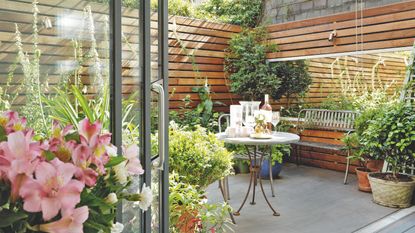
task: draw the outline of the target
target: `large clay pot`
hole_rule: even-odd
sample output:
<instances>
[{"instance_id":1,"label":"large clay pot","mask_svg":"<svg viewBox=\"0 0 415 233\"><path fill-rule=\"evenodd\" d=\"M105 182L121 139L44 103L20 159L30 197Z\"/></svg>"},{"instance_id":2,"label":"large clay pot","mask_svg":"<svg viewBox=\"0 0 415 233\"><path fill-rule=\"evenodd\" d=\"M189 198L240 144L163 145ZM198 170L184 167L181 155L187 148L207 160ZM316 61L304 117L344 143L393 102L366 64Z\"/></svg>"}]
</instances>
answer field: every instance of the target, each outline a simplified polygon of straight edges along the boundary
<instances>
[{"instance_id":1,"label":"large clay pot","mask_svg":"<svg viewBox=\"0 0 415 233\"><path fill-rule=\"evenodd\" d=\"M357 177L358 183L358 188L360 191L367 192L371 192L371 188L368 177L368 173L371 171L363 167L359 167L355 169Z\"/></svg>"},{"instance_id":2,"label":"large clay pot","mask_svg":"<svg viewBox=\"0 0 415 233\"><path fill-rule=\"evenodd\" d=\"M413 193L415 186L415 181L414 177L410 177L410 181L404 182L399 182L386 180L379 178L384 173L369 173L368 177L369 177L370 184L372 189L373 201L378 204L389 207L400 208L406 208L411 206L412 199Z\"/></svg>"},{"instance_id":3,"label":"large clay pot","mask_svg":"<svg viewBox=\"0 0 415 233\"><path fill-rule=\"evenodd\" d=\"M384 162L383 160L367 160L367 164L366 165L367 169L368 169L373 172L381 172L383 168Z\"/></svg>"}]
</instances>

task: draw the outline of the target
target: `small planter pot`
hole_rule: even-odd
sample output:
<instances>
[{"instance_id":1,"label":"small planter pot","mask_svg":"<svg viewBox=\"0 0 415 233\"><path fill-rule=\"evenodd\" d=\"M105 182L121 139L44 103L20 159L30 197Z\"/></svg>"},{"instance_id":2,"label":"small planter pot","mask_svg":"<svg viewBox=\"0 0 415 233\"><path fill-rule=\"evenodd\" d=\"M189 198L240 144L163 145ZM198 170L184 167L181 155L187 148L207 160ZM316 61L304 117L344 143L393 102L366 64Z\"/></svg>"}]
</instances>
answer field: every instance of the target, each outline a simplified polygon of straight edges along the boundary
<instances>
[{"instance_id":1,"label":"small planter pot","mask_svg":"<svg viewBox=\"0 0 415 233\"><path fill-rule=\"evenodd\" d=\"M359 167L355 169L357 177L358 183L358 188L360 191L367 192L372 192L368 177L370 170L367 169L363 167Z\"/></svg>"},{"instance_id":2,"label":"small planter pot","mask_svg":"<svg viewBox=\"0 0 415 233\"><path fill-rule=\"evenodd\" d=\"M398 182L385 180L377 177L382 177L382 173L370 173L368 176L372 190L373 197L373 201L378 204L389 207L398 208L406 208L411 206L412 199L413 193L415 186L415 181L414 177L410 177L411 181L403 182Z\"/></svg>"},{"instance_id":3,"label":"small planter pot","mask_svg":"<svg viewBox=\"0 0 415 233\"><path fill-rule=\"evenodd\" d=\"M260 173L261 178L266 180L270 179L269 174L269 168L270 164L268 159L264 159ZM272 175L273 179L276 179L280 173L282 169L282 164L277 162L276 161L272 167Z\"/></svg>"},{"instance_id":4,"label":"small planter pot","mask_svg":"<svg viewBox=\"0 0 415 233\"><path fill-rule=\"evenodd\" d=\"M234 161L234 167L233 165L236 174L244 174L249 173L249 165L247 161L246 160L242 160L238 159Z\"/></svg>"}]
</instances>

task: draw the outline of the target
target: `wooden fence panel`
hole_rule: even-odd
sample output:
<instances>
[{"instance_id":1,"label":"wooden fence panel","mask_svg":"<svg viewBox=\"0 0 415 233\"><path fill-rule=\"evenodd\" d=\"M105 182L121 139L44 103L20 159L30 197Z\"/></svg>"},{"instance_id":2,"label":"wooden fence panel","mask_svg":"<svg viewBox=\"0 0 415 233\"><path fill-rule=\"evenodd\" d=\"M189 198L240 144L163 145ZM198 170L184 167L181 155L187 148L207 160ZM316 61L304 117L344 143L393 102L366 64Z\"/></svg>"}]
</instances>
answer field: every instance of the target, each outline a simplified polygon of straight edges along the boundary
<instances>
[{"instance_id":1,"label":"wooden fence panel","mask_svg":"<svg viewBox=\"0 0 415 233\"><path fill-rule=\"evenodd\" d=\"M353 12L342 13L333 15L287 23L272 25L267 28L270 33L270 40L279 45L280 51L268 54L269 59L291 58L327 54L354 52L357 50L371 50L404 48L412 46L414 42L415 30L415 0L392 4L380 7L364 9L362 13L363 17L361 20L361 14ZM338 35L332 42L328 40L330 33L335 29Z\"/></svg>"}]
</instances>

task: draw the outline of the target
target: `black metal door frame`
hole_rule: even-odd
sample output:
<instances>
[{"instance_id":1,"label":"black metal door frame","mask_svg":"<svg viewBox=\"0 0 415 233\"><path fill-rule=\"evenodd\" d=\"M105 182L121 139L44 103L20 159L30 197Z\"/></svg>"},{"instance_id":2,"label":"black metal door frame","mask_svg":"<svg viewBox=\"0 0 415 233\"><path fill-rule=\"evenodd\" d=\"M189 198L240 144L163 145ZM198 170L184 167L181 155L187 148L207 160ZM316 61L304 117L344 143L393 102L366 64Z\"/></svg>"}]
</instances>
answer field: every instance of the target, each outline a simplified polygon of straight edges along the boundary
<instances>
[{"instance_id":1,"label":"black metal door frame","mask_svg":"<svg viewBox=\"0 0 415 233\"><path fill-rule=\"evenodd\" d=\"M146 171L142 180L144 184L151 185L151 111L151 36L150 32L151 16L150 0L140 0L139 5L139 14L137 18L139 21L139 53L141 85L141 110L140 145L141 154L140 159ZM110 102L111 106L111 125L112 139L115 146L117 146L119 154L121 153L122 139L122 47L122 0L112 0L110 3L110 28L111 32L110 49L110 90L111 98ZM168 0L158 0L158 27L159 31L158 35L159 77L163 80L162 83L166 93L168 89ZM169 183L168 182L168 159L166 159L161 172L160 193L160 202L161 206L160 211L160 232L168 233L169 225L168 194ZM141 232L151 232L151 209L140 215L141 219ZM168 94L164 94L165 102L165 125L168 126ZM168 152L168 132L164 136L166 154ZM116 217L121 221L122 215L120 206Z\"/></svg>"}]
</instances>

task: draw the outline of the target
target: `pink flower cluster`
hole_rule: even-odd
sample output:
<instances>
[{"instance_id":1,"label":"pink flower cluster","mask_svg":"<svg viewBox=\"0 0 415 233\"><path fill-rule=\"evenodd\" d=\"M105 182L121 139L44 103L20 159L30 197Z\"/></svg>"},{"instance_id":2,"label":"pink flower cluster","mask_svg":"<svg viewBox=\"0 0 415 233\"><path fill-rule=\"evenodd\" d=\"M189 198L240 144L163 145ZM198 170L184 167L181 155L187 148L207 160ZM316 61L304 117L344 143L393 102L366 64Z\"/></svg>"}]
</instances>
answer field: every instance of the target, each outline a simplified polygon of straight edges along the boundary
<instances>
[{"instance_id":1,"label":"pink flower cluster","mask_svg":"<svg viewBox=\"0 0 415 233\"><path fill-rule=\"evenodd\" d=\"M72 126L61 128L57 122L53 123L51 138L43 141L35 141L33 130L24 127L27 121L23 118L19 118L17 112L4 112L0 119L0 124L4 131L5 137L0 144L0 179L10 184L11 188L11 201L14 202L20 198L23 200L23 209L28 212L41 212L44 221L50 221L60 213L62 218L56 221L40 225L41 231L58 233L69 232L74 233L83 232L83 224L88 218L88 206L76 208L81 198L80 194L85 187L93 187L96 183L98 176L106 173L104 165L109 161L110 156L116 156L116 147L111 144L111 133L101 133L102 124L98 122L92 123L86 118L79 123L79 140L68 140L64 138L72 131ZM136 157L132 163L139 165Z\"/></svg>"}]
</instances>

